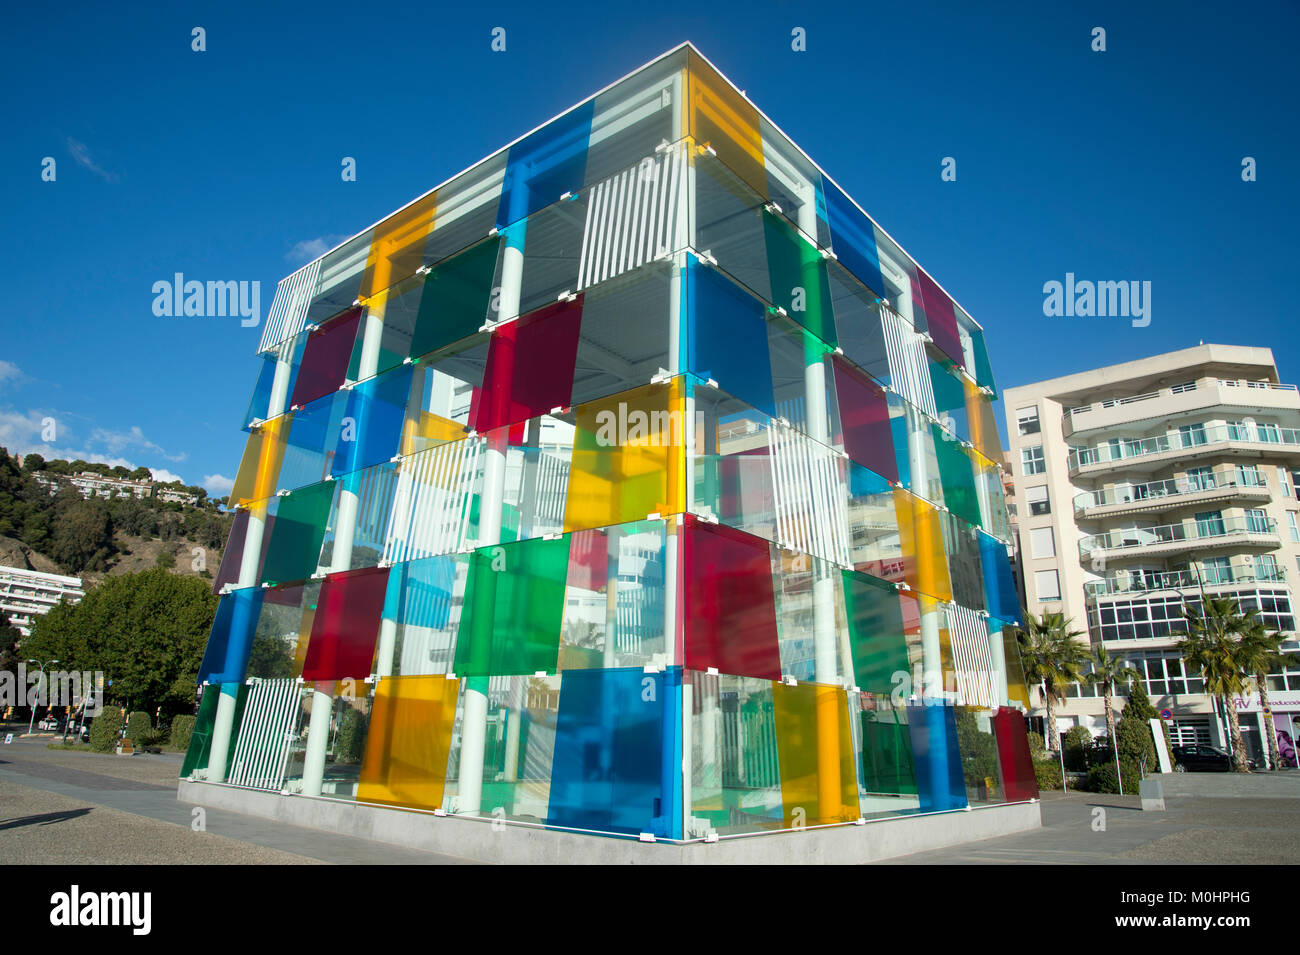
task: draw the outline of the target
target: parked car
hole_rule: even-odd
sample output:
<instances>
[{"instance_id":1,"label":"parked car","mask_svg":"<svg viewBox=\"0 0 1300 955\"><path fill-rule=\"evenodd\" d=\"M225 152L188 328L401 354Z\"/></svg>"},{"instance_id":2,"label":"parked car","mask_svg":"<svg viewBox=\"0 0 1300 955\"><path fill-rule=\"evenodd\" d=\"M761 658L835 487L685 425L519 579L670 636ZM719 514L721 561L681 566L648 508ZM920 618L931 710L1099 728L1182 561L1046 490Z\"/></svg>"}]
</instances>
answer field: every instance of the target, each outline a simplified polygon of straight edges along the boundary
<instances>
[{"instance_id":1,"label":"parked car","mask_svg":"<svg viewBox=\"0 0 1300 955\"><path fill-rule=\"evenodd\" d=\"M1173 747L1173 753L1177 762L1175 772L1227 772L1233 769L1232 757L1223 750L1204 744L1195 744ZM1247 758L1247 766L1252 769L1256 768L1256 760Z\"/></svg>"},{"instance_id":2,"label":"parked car","mask_svg":"<svg viewBox=\"0 0 1300 955\"><path fill-rule=\"evenodd\" d=\"M37 729L44 731L50 731L57 732L62 729L62 722L59 718L52 716L48 716L37 723Z\"/></svg>"}]
</instances>

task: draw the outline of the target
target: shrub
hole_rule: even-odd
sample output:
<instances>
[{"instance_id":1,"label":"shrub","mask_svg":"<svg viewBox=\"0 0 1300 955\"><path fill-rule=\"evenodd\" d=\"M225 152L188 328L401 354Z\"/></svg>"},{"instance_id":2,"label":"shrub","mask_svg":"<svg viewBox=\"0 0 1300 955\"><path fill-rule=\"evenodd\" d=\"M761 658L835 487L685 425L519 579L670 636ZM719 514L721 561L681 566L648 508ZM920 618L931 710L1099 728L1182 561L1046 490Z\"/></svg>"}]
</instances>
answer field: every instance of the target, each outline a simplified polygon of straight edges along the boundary
<instances>
[{"instance_id":1,"label":"shrub","mask_svg":"<svg viewBox=\"0 0 1300 955\"><path fill-rule=\"evenodd\" d=\"M1120 761L1126 765L1131 764L1136 768L1145 765L1147 772L1153 772L1158 770L1156 751L1149 724L1143 719L1129 717L1126 711L1117 724L1116 729ZM1126 772L1125 783L1127 791L1128 781Z\"/></svg>"},{"instance_id":2,"label":"shrub","mask_svg":"<svg viewBox=\"0 0 1300 955\"><path fill-rule=\"evenodd\" d=\"M96 752L109 753L115 750L120 735L124 714L122 709L114 706L104 706L102 710L91 725L89 736L90 747Z\"/></svg>"},{"instance_id":3,"label":"shrub","mask_svg":"<svg viewBox=\"0 0 1300 955\"><path fill-rule=\"evenodd\" d=\"M1063 789L1063 781L1059 763L1054 760L1041 760L1034 762L1034 766L1037 783L1040 790L1047 790L1052 789L1059 790Z\"/></svg>"},{"instance_id":4,"label":"shrub","mask_svg":"<svg viewBox=\"0 0 1300 955\"><path fill-rule=\"evenodd\" d=\"M1089 792L1118 794L1120 790L1117 779L1115 765L1113 761L1096 765L1089 770L1085 786ZM1135 794L1139 791L1141 776L1137 765L1126 762L1122 764L1124 785L1124 794L1129 795Z\"/></svg>"},{"instance_id":5,"label":"shrub","mask_svg":"<svg viewBox=\"0 0 1300 955\"><path fill-rule=\"evenodd\" d=\"M169 747L174 750L187 751L194 728L196 720L193 715L178 715L172 720Z\"/></svg>"},{"instance_id":6,"label":"shrub","mask_svg":"<svg viewBox=\"0 0 1300 955\"><path fill-rule=\"evenodd\" d=\"M1062 736L1063 752L1067 771L1074 772L1085 772L1089 767L1089 751L1093 742L1093 736L1088 728L1081 726L1074 726Z\"/></svg>"},{"instance_id":7,"label":"shrub","mask_svg":"<svg viewBox=\"0 0 1300 955\"><path fill-rule=\"evenodd\" d=\"M359 763L363 757L367 726L367 719L358 709L348 707L342 716L335 746L335 763Z\"/></svg>"},{"instance_id":8,"label":"shrub","mask_svg":"<svg viewBox=\"0 0 1300 955\"><path fill-rule=\"evenodd\" d=\"M153 735L152 721L147 713L141 711L137 711L130 714L126 728L126 736L131 740L133 747L140 748L150 743Z\"/></svg>"},{"instance_id":9,"label":"shrub","mask_svg":"<svg viewBox=\"0 0 1300 955\"><path fill-rule=\"evenodd\" d=\"M1036 761L1045 758L1046 752L1045 744L1042 735L1036 732L1031 729L1027 734L1031 759Z\"/></svg>"}]
</instances>

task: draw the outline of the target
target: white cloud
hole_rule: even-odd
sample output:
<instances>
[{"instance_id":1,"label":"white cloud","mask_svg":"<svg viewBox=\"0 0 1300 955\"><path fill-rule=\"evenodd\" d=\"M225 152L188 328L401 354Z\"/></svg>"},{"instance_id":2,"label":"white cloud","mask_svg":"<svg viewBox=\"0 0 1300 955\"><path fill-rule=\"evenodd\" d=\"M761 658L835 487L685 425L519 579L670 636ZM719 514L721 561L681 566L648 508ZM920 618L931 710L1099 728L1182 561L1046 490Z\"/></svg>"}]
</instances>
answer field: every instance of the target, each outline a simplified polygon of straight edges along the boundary
<instances>
[{"instance_id":1,"label":"white cloud","mask_svg":"<svg viewBox=\"0 0 1300 955\"><path fill-rule=\"evenodd\" d=\"M17 365L7 361L0 360L0 386L8 383L19 384L25 377Z\"/></svg>"},{"instance_id":2,"label":"white cloud","mask_svg":"<svg viewBox=\"0 0 1300 955\"><path fill-rule=\"evenodd\" d=\"M162 483L175 482L186 483L182 477L164 468L149 468L150 472L154 480Z\"/></svg>"},{"instance_id":3,"label":"white cloud","mask_svg":"<svg viewBox=\"0 0 1300 955\"><path fill-rule=\"evenodd\" d=\"M90 155L88 147L83 143L68 136L66 143L69 152L77 163L108 182L117 182L119 178L117 174L107 171L94 162Z\"/></svg>"},{"instance_id":4,"label":"white cloud","mask_svg":"<svg viewBox=\"0 0 1300 955\"><path fill-rule=\"evenodd\" d=\"M210 496L215 497L227 496L233 489L233 479L220 474L204 475L201 486L207 490Z\"/></svg>"},{"instance_id":5,"label":"white cloud","mask_svg":"<svg viewBox=\"0 0 1300 955\"><path fill-rule=\"evenodd\" d=\"M343 235L325 235L311 239L300 241L293 246L285 255L285 259L296 264L304 264L318 258L333 248L349 236Z\"/></svg>"},{"instance_id":6,"label":"white cloud","mask_svg":"<svg viewBox=\"0 0 1300 955\"><path fill-rule=\"evenodd\" d=\"M133 426L125 432L96 427L91 434L88 441L105 445L111 453L119 453L128 448L138 448L144 451L153 453L173 462L184 461L186 454L170 455L160 446L146 438L139 426Z\"/></svg>"}]
</instances>

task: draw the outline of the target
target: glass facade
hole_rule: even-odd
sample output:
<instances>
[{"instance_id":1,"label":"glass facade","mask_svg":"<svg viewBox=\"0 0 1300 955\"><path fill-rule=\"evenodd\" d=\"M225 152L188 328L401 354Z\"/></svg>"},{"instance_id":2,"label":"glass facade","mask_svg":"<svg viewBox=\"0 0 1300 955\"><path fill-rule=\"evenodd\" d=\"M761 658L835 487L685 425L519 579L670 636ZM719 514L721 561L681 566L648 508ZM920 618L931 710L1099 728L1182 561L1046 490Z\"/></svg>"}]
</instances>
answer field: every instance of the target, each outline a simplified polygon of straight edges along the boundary
<instances>
[{"instance_id":1,"label":"glass facade","mask_svg":"<svg viewBox=\"0 0 1300 955\"><path fill-rule=\"evenodd\" d=\"M1034 798L1033 771L1025 772L1024 686L1009 629L1017 617L998 473L992 375L981 329L873 221L690 46L676 49L283 280L260 345L261 370L245 425L251 433L231 498L240 510L217 585L223 599L204 663L204 718L185 772L238 785L631 837L686 840Z\"/></svg>"}]
</instances>

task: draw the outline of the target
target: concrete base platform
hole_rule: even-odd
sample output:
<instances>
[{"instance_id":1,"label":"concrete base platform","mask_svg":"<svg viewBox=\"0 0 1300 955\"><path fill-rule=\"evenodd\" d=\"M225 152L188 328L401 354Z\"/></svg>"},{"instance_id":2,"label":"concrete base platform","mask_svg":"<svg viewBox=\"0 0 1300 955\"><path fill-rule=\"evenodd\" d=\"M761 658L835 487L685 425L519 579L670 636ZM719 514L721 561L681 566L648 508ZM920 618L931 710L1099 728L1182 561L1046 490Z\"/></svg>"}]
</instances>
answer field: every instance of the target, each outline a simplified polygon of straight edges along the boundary
<instances>
[{"instance_id":1,"label":"concrete base platform","mask_svg":"<svg viewBox=\"0 0 1300 955\"><path fill-rule=\"evenodd\" d=\"M177 792L180 801L487 863L518 864L858 864L1041 828L1041 805L1037 802L989 806L971 810L882 819L859 825L808 828L800 831L725 838L713 843L642 843L634 839L598 836L484 819L443 816L316 797L292 796L182 779Z\"/></svg>"}]
</instances>

